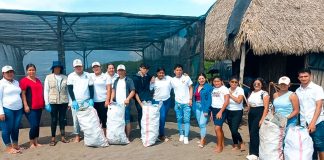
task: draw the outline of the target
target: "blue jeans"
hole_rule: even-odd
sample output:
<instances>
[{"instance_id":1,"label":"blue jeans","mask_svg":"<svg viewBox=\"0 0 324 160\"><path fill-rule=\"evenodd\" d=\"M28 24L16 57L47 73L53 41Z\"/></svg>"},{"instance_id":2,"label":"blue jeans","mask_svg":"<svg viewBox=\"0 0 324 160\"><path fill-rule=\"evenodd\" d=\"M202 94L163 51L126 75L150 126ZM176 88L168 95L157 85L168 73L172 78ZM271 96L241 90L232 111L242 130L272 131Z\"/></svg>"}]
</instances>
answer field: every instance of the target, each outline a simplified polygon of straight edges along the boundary
<instances>
[{"instance_id":1,"label":"blue jeans","mask_svg":"<svg viewBox=\"0 0 324 160\"><path fill-rule=\"evenodd\" d=\"M25 113L30 125L29 139L32 140L38 137L39 137L40 120L41 119L42 109L30 109L30 112L29 113Z\"/></svg>"},{"instance_id":2,"label":"blue jeans","mask_svg":"<svg viewBox=\"0 0 324 160\"><path fill-rule=\"evenodd\" d=\"M160 109L160 119L159 132L159 136L165 136L165 125L166 119L170 106L171 99L170 98L168 99L164 101L163 101L162 105ZM153 100L153 104L157 104L160 102L158 101Z\"/></svg>"},{"instance_id":3,"label":"blue jeans","mask_svg":"<svg viewBox=\"0 0 324 160\"><path fill-rule=\"evenodd\" d=\"M6 146L10 146L12 144L18 144L19 128L23 112L23 109L15 110L8 109L4 107L3 108L5 117L5 121L2 121L0 124L1 124L2 132L2 137L3 141Z\"/></svg>"},{"instance_id":4,"label":"blue jeans","mask_svg":"<svg viewBox=\"0 0 324 160\"><path fill-rule=\"evenodd\" d=\"M129 105L125 107L125 123L126 125L130 123L131 114L130 111L131 113L130 109L131 110L130 106L131 108L130 103Z\"/></svg>"},{"instance_id":5,"label":"blue jeans","mask_svg":"<svg viewBox=\"0 0 324 160\"><path fill-rule=\"evenodd\" d=\"M177 102L175 102L175 106L174 109L176 113L177 122L179 133L179 135L184 135L184 137L188 137L189 136L190 124L190 119L191 107L187 104L181 104ZM184 129L183 131L182 123L184 123Z\"/></svg>"},{"instance_id":6,"label":"blue jeans","mask_svg":"<svg viewBox=\"0 0 324 160\"><path fill-rule=\"evenodd\" d=\"M80 127L77 117L77 113L76 115L77 111L71 107L73 122L73 126L74 130L73 134L77 134L76 135L80 134Z\"/></svg>"},{"instance_id":7,"label":"blue jeans","mask_svg":"<svg viewBox=\"0 0 324 160\"><path fill-rule=\"evenodd\" d=\"M206 135L206 127L208 118L208 114L206 117L204 114L203 109L200 102L195 102L195 111L196 117L200 130L200 134L201 138L204 138Z\"/></svg>"}]
</instances>

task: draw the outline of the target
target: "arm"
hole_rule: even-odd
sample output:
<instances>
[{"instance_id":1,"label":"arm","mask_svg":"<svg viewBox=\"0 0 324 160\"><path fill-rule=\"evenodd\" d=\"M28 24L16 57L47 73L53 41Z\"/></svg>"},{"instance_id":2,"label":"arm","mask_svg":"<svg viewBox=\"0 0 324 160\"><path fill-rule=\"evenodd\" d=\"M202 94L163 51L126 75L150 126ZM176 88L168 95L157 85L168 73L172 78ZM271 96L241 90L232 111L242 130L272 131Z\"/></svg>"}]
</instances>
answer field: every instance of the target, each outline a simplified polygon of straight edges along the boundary
<instances>
[{"instance_id":1,"label":"arm","mask_svg":"<svg viewBox=\"0 0 324 160\"><path fill-rule=\"evenodd\" d=\"M243 95L239 95L238 97L233 96L230 92L229 97L230 98L236 103L240 104L243 100Z\"/></svg>"},{"instance_id":2,"label":"arm","mask_svg":"<svg viewBox=\"0 0 324 160\"><path fill-rule=\"evenodd\" d=\"M73 85L68 85L68 92L72 101L75 101L75 96L73 90Z\"/></svg>"},{"instance_id":3,"label":"arm","mask_svg":"<svg viewBox=\"0 0 324 160\"><path fill-rule=\"evenodd\" d=\"M189 102L189 106L192 106L192 102L193 92L193 88L191 84L189 87L189 98L190 96Z\"/></svg>"},{"instance_id":4,"label":"arm","mask_svg":"<svg viewBox=\"0 0 324 160\"><path fill-rule=\"evenodd\" d=\"M110 103L112 103L115 97L115 89L113 87L112 90L110 98Z\"/></svg>"},{"instance_id":5,"label":"arm","mask_svg":"<svg viewBox=\"0 0 324 160\"><path fill-rule=\"evenodd\" d=\"M292 104L293 110L289 116L286 118L291 119L292 117L296 117L299 113L299 101L297 95L294 93L289 96L291 97L289 97Z\"/></svg>"},{"instance_id":6,"label":"arm","mask_svg":"<svg viewBox=\"0 0 324 160\"><path fill-rule=\"evenodd\" d=\"M221 119L222 118L222 114L225 110L229 103L229 94L225 94L227 95L224 95L224 103L221 109L217 114L216 117L217 119Z\"/></svg>"},{"instance_id":7,"label":"arm","mask_svg":"<svg viewBox=\"0 0 324 160\"><path fill-rule=\"evenodd\" d=\"M313 133L316 129L316 122L321 112L322 107L323 103L322 99L316 101L316 106L313 118L312 119L308 126L308 129L310 133Z\"/></svg>"},{"instance_id":8,"label":"arm","mask_svg":"<svg viewBox=\"0 0 324 160\"><path fill-rule=\"evenodd\" d=\"M2 102L3 98L3 91L4 89L2 85L0 83L0 121L4 121L5 119L5 117L3 107L3 100Z\"/></svg>"},{"instance_id":9,"label":"arm","mask_svg":"<svg viewBox=\"0 0 324 160\"><path fill-rule=\"evenodd\" d=\"M143 104L142 103L138 94L136 92L135 95L135 97L136 101L140 104L141 108Z\"/></svg>"},{"instance_id":10,"label":"arm","mask_svg":"<svg viewBox=\"0 0 324 160\"><path fill-rule=\"evenodd\" d=\"M48 78L46 76L44 83L44 97L45 105L48 105L49 103L49 94L48 96L49 92Z\"/></svg>"},{"instance_id":11,"label":"arm","mask_svg":"<svg viewBox=\"0 0 324 160\"><path fill-rule=\"evenodd\" d=\"M268 95L267 95L263 97L263 101L264 109L261 120L259 122L259 127L260 127L263 121L268 113L269 105L270 96Z\"/></svg>"},{"instance_id":12,"label":"arm","mask_svg":"<svg viewBox=\"0 0 324 160\"><path fill-rule=\"evenodd\" d=\"M110 101L111 94L112 90L111 88L111 84L107 84L106 87L107 92L106 95L105 107L107 107L109 105Z\"/></svg>"},{"instance_id":13,"label":"arm","mask_svg":"<svg viewBox=\"0 0 324 160\"><path fill-rule=\"evenodd\" d=\"M22 95L21 93L22 97L22 101L24 106L24 111L27 113L29 113L30 109L27 103L26 92L26 90L22 90Z\"/></svg>"},{"instance_id":14,"label":"arm","mask_svg":"<svg viewBox=\"0 0 324 160\"><path fill-rule=\"evenodd\" d=\"M127 105L129 104L132 97L134 97L135 93L135 90L132 90L124 102L126 106Z\"/></svg>"},{"instance_id":15,"label":"arm","mask_svg":"<svg viewBox=\"0 0 324 160\"><path fill-rule=\"evenodd\" d=\"M90 85L88 86L90 95L90 99L93 99L94 97L94 86L92 85Z\"/></svg>"}]
</instances>

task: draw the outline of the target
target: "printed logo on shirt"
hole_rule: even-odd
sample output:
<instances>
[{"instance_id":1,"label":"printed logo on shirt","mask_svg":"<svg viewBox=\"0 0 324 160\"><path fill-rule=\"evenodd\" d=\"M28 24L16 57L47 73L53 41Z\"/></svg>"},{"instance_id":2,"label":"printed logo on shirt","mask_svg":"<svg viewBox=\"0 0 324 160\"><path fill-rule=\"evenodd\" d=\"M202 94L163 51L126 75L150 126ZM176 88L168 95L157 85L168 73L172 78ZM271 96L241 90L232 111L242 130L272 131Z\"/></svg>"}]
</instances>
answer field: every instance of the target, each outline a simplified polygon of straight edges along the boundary
<instances>
[{"instance_id":1,"label":"printed logo on shirt","mask_svg":"<svg viewBox=\"0 0 324 160\"><path fill-rule=\"evenodd\" d=\"M213 97L220 97L221 92L219 91L215 91L217 92L213 91L212 94Z\"/></svg>"}]
</instances>

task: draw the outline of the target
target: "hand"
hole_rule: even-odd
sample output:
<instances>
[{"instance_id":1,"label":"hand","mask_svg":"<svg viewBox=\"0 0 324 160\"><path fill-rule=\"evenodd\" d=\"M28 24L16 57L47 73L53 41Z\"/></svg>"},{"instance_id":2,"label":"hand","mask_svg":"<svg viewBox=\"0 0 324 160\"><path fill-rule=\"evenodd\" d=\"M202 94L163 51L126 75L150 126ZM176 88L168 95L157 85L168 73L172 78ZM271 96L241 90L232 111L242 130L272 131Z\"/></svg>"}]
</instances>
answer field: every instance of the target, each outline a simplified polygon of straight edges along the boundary
<instances>
[{"instance_id":1,"label":"hand","mask_svg":"<svg viewBox=\"0 0 324 160\"><path fill-rule=\"evenodd\" d=\"M192 106L192 98L191 100L190 98L189 103L189 104L187 105Z\"/></svg>"},{"instance_id":2,"label":"hand","mask_svg":"<svg viewBox=\"0 0 324 160\"><path fill-rule=\"evenodd\" d=\"M155 81L155 76L152 76L151 81L150 79L150 83L154 83Z\"/></svg>"},{"instance_id":3,"label":"hand","mask_svg":"<svg viewBox=\"0 0 324 160\"><path fill-rule=\"evenodd\" d=\"M71 108L71 106L69 104L67 107L67 110L70 110Z\"/></svg>"},{"instance_id":4,"label":"hand","mask_svg":"<svg viewBox=\"0 0 324 160\"><path fill-rule=\"evenodd\" d=\"M142 109L144 105L141 101L139 104L141 107Z\"/></svg>"},{"instance_id":5,"label":"hand","mask_svg":"<svg viewBox=\"0 0 324 160\"><path fill-rule=\"evenodd\" d=\"M310 123L308 126L308 129L309 133L312 133L316 131L316 125L314 123Z\"/></svg>"},{"instance_id":6,"label":"hand","mask_svg":"<svg viewBox=\"0 0 324 160\"><path fill-rule=\"evenodd\" d=\"M51 112L51 106L52 105L48 104L46 106L45 104L45 109L47 112Z\"/></svg>"},{"instance_id":7,"label":"hand","mask_svg":"<svg viewBox=\"0 0 324 160\"><path fill-rule=\"evenodd\" d=\"M125 105L127 106L130 102L130 100L126 99L124 102Z\"/></svg>"},{"instance_id":8,"label":"hand","mask_svg":"<svg viewBox=\"0 0 324 160\"><path fill-rule=\"evenodd\" d=\"M260 128L263 122L263 119L262 118L259 122L259 126Z\"/></svg>"},{"instance_id":9,"label":"hand","mask_svg":"<svg viewBox=\"0 0 324 160\"><path fill-rule=\"evenodd\" d=\"M77 101L73 100L75 101L72 101L72 107L74 110L78 110L79 109L79 105L78 105Z\"/></svg>"},{"instance_id":10,"label":"hand","mask_svg":"<svg viewBox=\"0 0 324 160\"><path fill-rule=\"evenodd\" d=\"M29 106L25 106L24 109L25 112L28 113L30 112Z\"/></svg>"},{"instance_id":11,"label":"hand","mask_svg":"<svg viewBox=\"0 0 324 160\"><path fill-rule=\"evenodd\" d=\"M204 116L207 117L208 115L208 113L204 113Z\"/></svg>"},{"instance_id":12,"label":"hand","mask_svg":"<svg viewBox=\"0 0 324 160\"><path fill-rule=\"evenodd\" d=\"M88 103L90 107L93 107L94 106L94 102L93 99L89 99Z\"/></svg>"},{"instance_id":13,"label":"hand","mask_svg":"<svg viewBox=\"0 0 324 160\"><path fill-rule=\"evenodd\" d=\"M106 100L104 105L107 109L110 103L108 100Z\"/></svg>"},{"instance_id":14,"label":"hand","mask_svg":"<svg viewBox=\"0 0 324 160\"><path fill-rule=\"evenodd\" d=\"M0 121L5 121L5 116L6 115L2 114L0 116Z\"/></svg>"},{"instance_id":15,"label":"hand","mask_svg":"<svg viewBox=\"0 0 324 160\"><path fill-rule=\"evenodd\" d=\"M217 120L218 119L221 119L222 117L222 111L219 111L216 115Z\"/></svg>"}]
</instances>

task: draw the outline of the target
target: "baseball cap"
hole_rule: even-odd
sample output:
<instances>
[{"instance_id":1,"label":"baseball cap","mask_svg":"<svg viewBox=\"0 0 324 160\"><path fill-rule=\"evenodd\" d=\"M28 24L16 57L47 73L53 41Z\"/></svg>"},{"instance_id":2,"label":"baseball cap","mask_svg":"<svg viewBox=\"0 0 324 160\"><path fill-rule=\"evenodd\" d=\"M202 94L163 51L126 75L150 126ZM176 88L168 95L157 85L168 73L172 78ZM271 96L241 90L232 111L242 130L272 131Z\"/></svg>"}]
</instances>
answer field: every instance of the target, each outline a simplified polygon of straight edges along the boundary
<instances>
[{"instance_id":1,"label":"baseball cap","mask_svg":"<svg viewBox=\"0 0 324 160\"><path fill-rule=\"evenodd\" d=\"M92 65L92 67L97 66L101 67L99 66L101 66L99 62L93 62Z\"/></svg>"},{"instance_id":2,"label":"baseball cap","mask_svg":"<svg viewBox=\"0 0 324 160\"><path fill-rule=\"evenodd\" d=\"M278 84L284 84L289 85L290 83L290 78L286 76L282 76L284 77L279 78Z\"/></svg>"},{"instance_id":3,"label":"baseball cap","mask_svg":"<svg viewBox=\"0 0 324 160\"><path fill-rule=\"evenodd\" d=\"M126 70L125 66L122 64L121 64L117 66L117 71L120 70Z\"/></svg>"},{"instance_id":4,"label":"baseball cap","mask_svg":"<svg viewBox=\"0 0 324 160\"><path fill-rule=\"evenodd\" d=\"M2 72L7 72L12 70L13 72L14 70L12 67L12 66L7 65L2 67Z\"/></svg>"},{"instance_id":5,"label":"baseball cap","mask_svg":"<svg viewBox=\"0 0 324 160\"><path fill-rule=\"evenodd\" d=\"M82 66L83 66L83 64L81 60L79 59L75 59L73 62L73 67Z\"/></svg>"}]
</instances>

